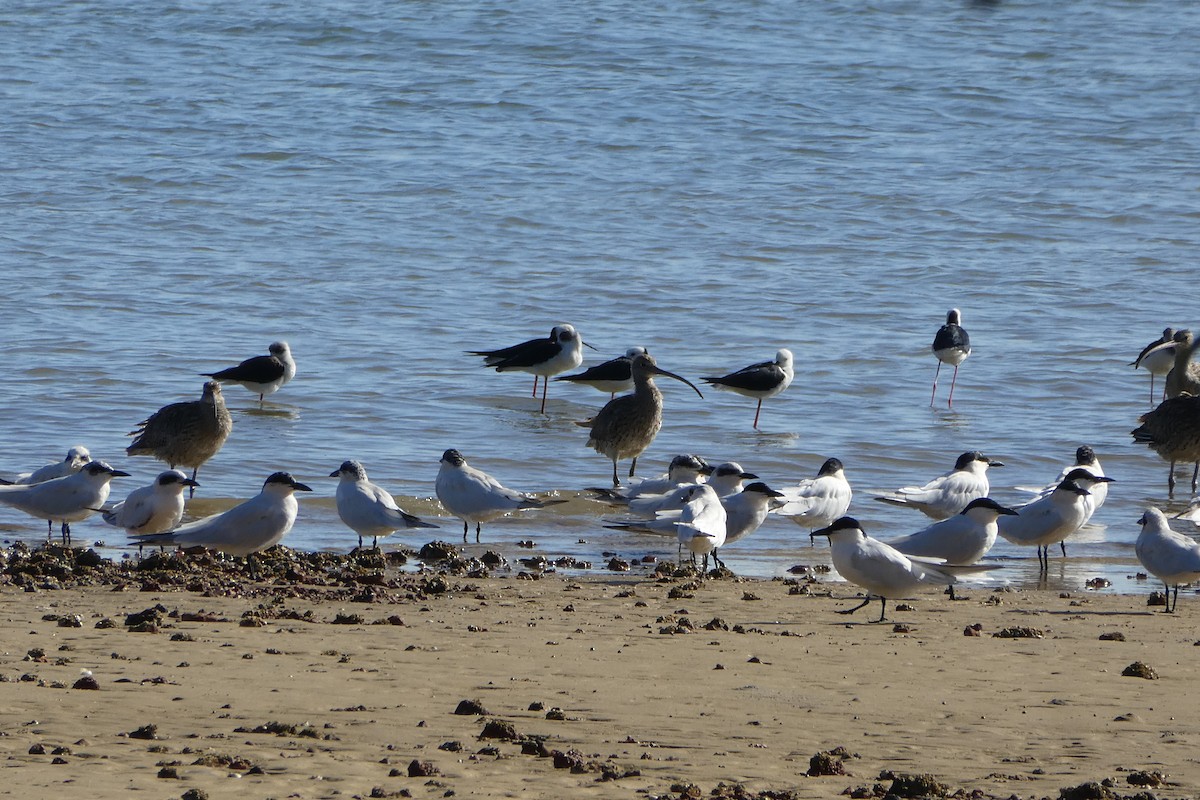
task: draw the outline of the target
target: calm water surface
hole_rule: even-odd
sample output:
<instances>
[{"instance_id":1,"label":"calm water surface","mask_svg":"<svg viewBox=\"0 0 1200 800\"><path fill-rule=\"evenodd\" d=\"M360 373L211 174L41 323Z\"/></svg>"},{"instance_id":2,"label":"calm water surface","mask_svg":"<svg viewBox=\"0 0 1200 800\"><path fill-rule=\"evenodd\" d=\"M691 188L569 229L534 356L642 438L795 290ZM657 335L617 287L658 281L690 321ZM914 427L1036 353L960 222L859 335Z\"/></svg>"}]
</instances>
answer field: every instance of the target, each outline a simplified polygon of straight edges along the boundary
<instances>
[{"instance_id":1,"label":"calm water surface","mask_svg":"<svg viewBox=\"0 0 1200 800\"><path fill-rule=\"evenodd\" d=\"M538 414L528 377L487 371L463 351L514 344L570 320L605 359L636 343L649 347L664 367L692 377L722 373L792 348L799 373L789 392L765 406L762 434L752 431L753 401L666 385L666 422L641 471L659 471L677 451L737 461L775 486L813 475L825 456L840 456L857 491L852 512L884 539L925 524L915 513L871 502L870 494L938 475L964 450L979 448L1009 465L993 473L994 498L1016 503L1014 485L1045 483L1088 442L1115 479L1108 503L1049 577L1068 590L1099 574L1128 589L1140 507L1166 503L1166 465L1127 435L1149 403L1147 378L1126 365L1166 325L1196 327L1200 7L1157 1L1058 6L1030 2L860 3L443 3L328 0L310 3L16 2L0 13L0 169L3 371L0 470L32 469L79 443L135 475L117 482L115 497L153 478L160 464L123 456L127 430L163 404L199 396L202 373L228 365L286 337L300 365L297 379L263 408L238 386L227 389L236 429L223 451L203 469L194 514L211 513L255 492L268 473L283 467L315 486L287 543L304 549L348 548L355 539L335 518L331 469L354 457L413 511L437 517L432 485L441 451L452 446L512 487L573 494L610 474L574 421L592 416L606 398L587 388L553 385L547 415ZM579 501L485 527L487 543L514 557L516 540L533 539L547 556L673 555L673 544L603 530L600 505ZM775 519L725 555L735 572L764 576L829 559L788 520ZM929 409L932 334L950 306L961 306L975 349L962 371L954 410ZM37 541L43 524L0 508L0 536ZM995 553L1015 560L995 581L1031 581L1033 554L1001 543ZM122 537L91 519L77 533L117 544ZM444 538L455 540L459 523L444 517Z\"/></svg>"}]
</instances>

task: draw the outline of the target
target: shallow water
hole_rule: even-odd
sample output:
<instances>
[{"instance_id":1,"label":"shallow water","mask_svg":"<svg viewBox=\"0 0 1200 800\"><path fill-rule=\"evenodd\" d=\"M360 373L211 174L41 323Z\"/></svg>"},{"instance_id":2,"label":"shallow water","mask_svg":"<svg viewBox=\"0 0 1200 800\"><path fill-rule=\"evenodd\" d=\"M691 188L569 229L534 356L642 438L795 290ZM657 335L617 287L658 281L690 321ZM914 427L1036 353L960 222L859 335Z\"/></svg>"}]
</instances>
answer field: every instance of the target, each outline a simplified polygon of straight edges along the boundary
<instances>
[{"instance_id":1,"label":"shallow water","mask_svg":"<svg viewBox=\"0 0 1200 800\"><path fill-rule=\"evenodd\" d=\"M1141 506L1166 503L1165 464L1127 436L1149 404L1147 378L1126 365L1166 325L1193 325L1198 144L1196 75L1200 64L1200 8L1163 3L1100 2L1083 8L1012 2L849 4L509 4L339 3L303 4L18 3L0 19L3 240L0 267L8 278L0 322L7 353L0 469L28 469L57 458L76 442L135 475L116 484L117 497L157 474L156 461L124 458L125 433L162 404L200 396L200 377L287 338L299 363L298 378L260 411L248 391L227 389L236 427L224 450L201 471L200 514L253 494L268 473L283 467L316 487L287 543L301 548L342 548L354 543L333 512L331 469L355 457L414 513L437 514L432 485L441 451L452 446L512 487L564 493L606 482L610 467L572 422L592 416L606 398L587 388L553 384L546 416L539 414L526 376L490 372L464 351L514 344L570 320L597 349L589 363L642 343L669 369L691 377L723 373L791 347L799 372L789 392L765 405L761 434L752 430L753 401L666 383L666 421L640 472L659 472L677 451L739 462L775 486L813 475L826 456L841 457L857 493L851 512L885 539L925 524L913 513L869 501L870 495L949 470L957 453L977 448L1009 464L993 473L994 498L1016 503L1015 485L1045 483L1087 442L1116 480L1108 503L1048 578L1070 590L1101 574L1126 589ZM484 528L492 546L533 538L547 555L673 555L672 543L604 531L596 505L579 501ZM725 554L735 572L764 576L828 559L788 520L774 520ZM975 352L962 368L953 411L929 407L932 335L949 306L962 307ZM0 508L0 535L37 540L43 524ZM995 553L1017 561L995 581L1031 581L1032 555L1001 543ZM80 537L120 541L96 519L77 525ZM455 540L459 523L445 518L444 538Z\"/></svg>"}]
</instances>

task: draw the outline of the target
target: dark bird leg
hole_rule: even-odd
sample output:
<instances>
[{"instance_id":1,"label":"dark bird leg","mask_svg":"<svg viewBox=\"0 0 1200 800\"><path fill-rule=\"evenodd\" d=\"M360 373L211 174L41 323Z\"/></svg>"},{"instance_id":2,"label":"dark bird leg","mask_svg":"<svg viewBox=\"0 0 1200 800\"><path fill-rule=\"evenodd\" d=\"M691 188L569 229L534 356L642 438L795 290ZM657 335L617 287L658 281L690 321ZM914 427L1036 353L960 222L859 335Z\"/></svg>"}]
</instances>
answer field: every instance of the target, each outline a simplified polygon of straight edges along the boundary
<instances>
[{"instance_id":1,"label":"dark bird leg","mask_svg":"<svg viewBox=\"0 0 1200 800\"><path fill-rule=\"evenodd\" d=\"M464 531L463 535L464 543L468 542L469 523L464 519Z\"/></svg>"},{"instance_id":2,"label":"dark bird leg","mask_svg":"<svg viewBox=\"0 0 1200 800\"><path fill-rule=\"evenodd\" d=\"M189 488L189 499L194 498L195 487L194 485ZM196 477L198 472L198 465L193 470L192 477L191 475L192 481L196 481ZM172 464L172 470L174 467Z\"/></svg>"},{"instance_id":3,"label":"dark bird leg","mask_svg":"<svg viewBox=\"0 0 1200 800\"><path fill-rule=\"evenodd\" d=\"M481 538L481 523L477 521L476 528L476 542L479 543Z\"/></svg>"},{"instance_id":4,"label":"dark bird leg","mask_svg":"<svg viewBox=\"0 0 1200 800\"><path fill-rule=\"evenodd\" d=\"M64 521L61 528L62 538L64 547L70 547L71 543L71 536L69 522Z\"/></svg>"},{"instance_id":5,"label":"dark bird leg","mask_svg":"<svg viewBox=\"0 0 1200 800\"><path fill-rule=\"evenodd\" d=\"M1193 473L1192 482L1192 491L1194 495L1197 490L1198 479L1200 479L1200 462L1196 462L1195 468Z\"/></svg>"},{"instance_id":6,"label":"dark bird leg","mask_svg":"<svg viewBox=\"0 0 1200 800\"><path fill-rule=\"evenodd\" d=\"M955 595L954 587L953 583L948 586L949 600L954 601L957 599Z\"/></svg>"},{"instance_id":7,"label":"dark bird leg","mask_svg":"<svg viewBox=\"0 0 1200 800\"><path fill-rule=\"evenodd\" d=\"M539 380L539 376L535 374L535 379L531 396L531 397L537 398L537 389Z\"/></svg>"},{"instance_id":8,"label":"dark bird leg","mask_svg":"<svg viewBox=\"0 0 1200 800\"><path fill-rule=\"evenodd\" d=\"M629 473L628 473L630 478L633 478L635 475L637 459L637 456L634 456L631 462Z\"/></svg>"},{"instance_id":9,"label":"dark bird leg","mask_svg":"<svg viewBox=\"0 0 1200 800\"><path fill-rule=\"evenodd\" d=\"M614 488L621 486L619 479L616 458L613 461L613 482Z\"/></svg>"},{"instance_id":10,"label":"dark bird leg","mask_svg":"<svg viewBox=\"0 0 1200 800\"><path fill-rule=\"evenodd\" d=\"M758 423L762 405L762 399L759 399L756 410L753 426L754 429L758 430Z\"/></svg>"},{"instance_id":11,"label":"dark bird leg","mask_svg":"<svg viewBox=\"0 0 1200 800\"><path fill-rule=\"evenodd\" d=\"M47 520L48 526L48 530L47 541L51 541L53 534L53 520Z\"/></svg>"},{"instance_id":12,"label":"dark bird leg","mask_svg":"<svg viewBox=\"0 0 1200 800\"><path fill-rule=\"evenodd\" d=\"M1168 495L1169 499L1173 498L1173 494L1175 486L1174 470L1175 468L1176 462L1173 458L1170 463L1170 468L1168 484L1169 490Z\"/></svg>"},{"instance_id":13,"label":"dark bird leg","mask_svg":"<svg viewBox=\"0 0 1200 800\"><path fill-rule=\"evenodd\" d=\"M1155 376L1153 372L1151 372L1150 395L1150 403L1152 407L1154 404L1154 382Z\"/></svg>"},{"instance_id":14,"label":"dark bird leg","mask_svg":"<svg viewBox=\"0 0 1200 800\"><path fill-rule=\"evenodd\" d=\"M1060 540L1060 545L1062 552L1063 557L1065 558L1067 554L1066 552L1065 543L1065 539L1061 541Z\"/></svg>"},{"instance_id":15,"label":"dark bird leg","mask_svg":"<svg viewBox=\"0 0 1200 800\"><path fill-rule=\"evenodd\" d=\"M545 409L547 393L548 389L548 377L543 380L543 389L540 413L545 413ZM535 376L535 386L537 377Z\"/></svg>"},{"instance_id":16,"label":"dark bird leg","mask_svg":"<svg viewBox=\"0 0 1200 800\"><path fill-rule=\"evenodd\" d=\"M931 395L930 407L935 406L934 405L938 383L938 378L940 374L941 361L939 360L933 383L933 387Z\"/></svg>"},{"instance_id":17,"label":"dark bird leg","mask_svg":"<svg viewBox=\"0 0 1200 800\"><path fill-rule=\"evenodd\" d=\"M878 621L882 622L886 621L885 612L886 614L886 598L881 596L881 613L880 617Z\"/></svg>"},{"instance_id":18,"label":"dark bird leg","mask_svg":"<svg viewBox=\"0 0 1200 800\"><path fill-rule=\"evenodd\" d=\"M376 552L380 550L378 543L378 538L376 535L373 539L373 548Z\"/></svg>"},{"instance_id":19,"label":"dark bird leg","mask_svg":"<svg viewBox=\"0 0 1200 800\"><path fill-rule=\"evenodd\" d=\"M835 613L844 614L851 614L870 604L870 596L869 594L864 597L863 602L853 608L839 610Z\"/></svg>"}]
</instances>

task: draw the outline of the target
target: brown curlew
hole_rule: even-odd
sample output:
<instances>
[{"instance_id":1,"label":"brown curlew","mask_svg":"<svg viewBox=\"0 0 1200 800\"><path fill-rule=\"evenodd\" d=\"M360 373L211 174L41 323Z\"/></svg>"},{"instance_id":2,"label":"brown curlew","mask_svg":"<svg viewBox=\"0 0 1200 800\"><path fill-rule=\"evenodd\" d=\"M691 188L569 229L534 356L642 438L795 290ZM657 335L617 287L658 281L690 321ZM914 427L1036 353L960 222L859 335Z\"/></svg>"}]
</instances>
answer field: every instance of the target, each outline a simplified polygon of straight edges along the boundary
<instances>
[{"instance_id":1,"label":"brown curlew","mask_svg":"<svg viewBox=\"0 0 1200 800\"><path fill-rule=\"evenodd\" d=\"M1130 431L1135 443L1144 443L1171 464L1168 482L1169 497L1173 497L1175 485L1174 469L1177 462L1196 462L1192 480L1192 492L1196 491L1198 478L1200 474L1200 397L1185 394L1162 402L1158 407L1139 418L1140 427Z\"/></svg>"},{"instance_id":2,"label":"brown curlew","mask_svg":"<svg viewBox=\"0 0 1200 800\"><path fill-rule=\"evenodd\" d=\"M649 447L660 429L662 421L662 396L653 379L656 374L670 377L689 385L703 399L701 391L687 379L658 367L653 357L646 353L635 357L631 365L634 383L634 392L610 400L593 419L578 424L590 428L590 438L586 444L613 461L613 486L620 486L616 463L623 458L632 458L629 476L635 475L637 457Z\"/></svg>"},{"instance_id":3,"label":"brown curlew","mask_svg":"<svg viewBox=\"0 0 1200 800\"><path fill-rule=\"evenodd\" d=\"M1176 331L1173 338L1174 354L1173 364L1165 379L1165 398L1169 399L1177 397L1184 393L1200 396L1200 365L1192 361L1197 345L1192 330Z\"/></svg>"},{"instance_id":4,"label":"brown curlew","mask_svg":"<svg viewBox=\"0 0 1200 800\"><path fill-rule=\"evenodd\" d=\"M231 432L232 419L225 405L220 385L216 380L205 382L201 399L167 405L153 414L128 435L137 437L127 449L129 456L148 455L165 462L172 468L179 466L193 467L192 480L196 479L198 468L210 459L219 451ZM189 494L195 495L193 486Z\"/></svg>"}]
</instances>

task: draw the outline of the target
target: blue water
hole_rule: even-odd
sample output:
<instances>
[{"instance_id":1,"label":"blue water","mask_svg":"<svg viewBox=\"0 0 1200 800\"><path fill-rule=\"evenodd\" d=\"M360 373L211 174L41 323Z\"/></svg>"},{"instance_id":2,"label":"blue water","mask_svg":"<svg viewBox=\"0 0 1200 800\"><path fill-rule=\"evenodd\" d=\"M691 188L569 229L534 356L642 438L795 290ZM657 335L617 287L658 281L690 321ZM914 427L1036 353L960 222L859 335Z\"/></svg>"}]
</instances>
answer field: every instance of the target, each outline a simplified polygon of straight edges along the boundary
<instances>
[{"instance_id":1,"label":"blue water","mask_svg":"<svg viewBox=\"0 0 1200 800\"><path fill-rule=\"evenodd\" d=\"M230 387L235 433L204 470L193 514L208 513L254 493L269 472L287 468L316 487L287 542L300 548L346 548L354 541L333 513L331 469L353 457L417 513L438 516L432 485L441 451L452 446L514 488L574 492L606 481L610 468L573 421L592 416L606 398L587 388L553 385L547 415L539 414L526 376L491 373L463 351L514 344L568 320L607 358L640 343L666 368L691 377L726 372L791 347L799 370L792 388L764 408L763 434L752 431L753 401L669 384L665 425L640 471L659 471L677 451L739 462L775 486L813 475L826 455L840 456L857 491L853 513L882 538L925 524L913 513L869 501L869 495L946 471L960 451L977 448L1009 464L992 475L996 499L1017 502L1012 485L1044 483L1087 442L1117 481L1106 505L1050 577L1070 589L1099 574L1126 585L1141 506L1166 503L1166 464L1127 436L1149 404L1147 378L1126 365L1166 325L1193 326L1198 240L1200 8L1161 1L1055 6L1029 2L893 3L438 3L309 3L10 3L0 15L0 168L3 377L0 471L38 467L78 443L135 475L116 484L115 497L151 479L161 465L123 456L127 430L162 404L199 396L200 373L227 366L285 337L299 362L299 376L260 411L250 393ZM599 506L578 502L486 527L488 543L510 554L517 539L534 539L546 555L673 554L668 543L605 532ZM775 520L725 554L735 572L763 576L828 559L787 520ZM954 410L929 409L932 334L950 306L961 307L975 350L962 369ZM0 536L38 540L43 524L0 508ZM1032 554L1000 544L996 553L1019 560L1004 580L1026 581ZM98 519L76 526L82 536L119 543Z\"/></svg>"}]
</instances>

